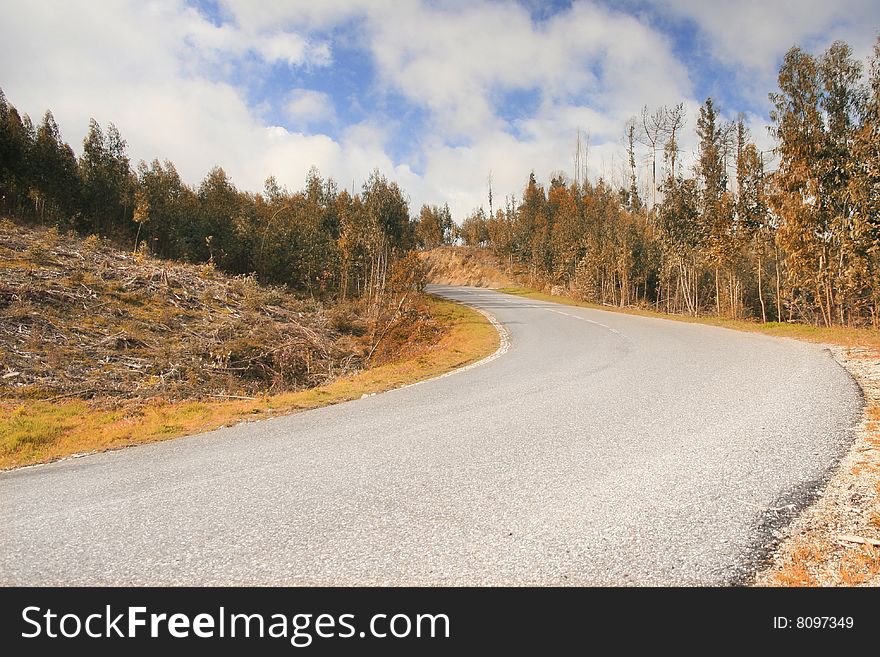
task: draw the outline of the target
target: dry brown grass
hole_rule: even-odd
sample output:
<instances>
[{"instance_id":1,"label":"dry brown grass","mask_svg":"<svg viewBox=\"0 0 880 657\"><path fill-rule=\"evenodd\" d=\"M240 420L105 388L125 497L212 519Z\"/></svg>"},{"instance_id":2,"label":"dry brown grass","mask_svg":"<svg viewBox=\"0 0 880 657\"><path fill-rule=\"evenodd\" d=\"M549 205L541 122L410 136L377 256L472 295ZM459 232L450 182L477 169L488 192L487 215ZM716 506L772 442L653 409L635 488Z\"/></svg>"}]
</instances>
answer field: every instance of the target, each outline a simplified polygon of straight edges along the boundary
<instances>
[{"instance_id":1,"label":"dry brown grass","mask_svg":"<svg viewBox=\"0 0 880 657\"><path fill-rule=\"evenodd\" d=\"M67 395L82 397L193 399L217 394L236 395L295 390L318 385L360 366L362 347L354 336L332 326L323 306L313 301L300 299L279 288L263 287L250 277L227 277L207 265L187 265L120 251L96 238L83 239L50 231L23 228L4 221L0 225L0 377L0 399L19 398L44 399Z\"/></svg>"},{"instance_id":2,"label":"dry brown grass","mask_svg":"<svg viewBox=\"0 0 880 657\"><path fill-rule=\"evenodd\" d=\"M815 586L816 582L810 571L810 566L823 555L820 547L814 544L802 544L792 550L791 558L786 567L778 573L778 583L783 586Z\"/></svg>"}]
</instances>

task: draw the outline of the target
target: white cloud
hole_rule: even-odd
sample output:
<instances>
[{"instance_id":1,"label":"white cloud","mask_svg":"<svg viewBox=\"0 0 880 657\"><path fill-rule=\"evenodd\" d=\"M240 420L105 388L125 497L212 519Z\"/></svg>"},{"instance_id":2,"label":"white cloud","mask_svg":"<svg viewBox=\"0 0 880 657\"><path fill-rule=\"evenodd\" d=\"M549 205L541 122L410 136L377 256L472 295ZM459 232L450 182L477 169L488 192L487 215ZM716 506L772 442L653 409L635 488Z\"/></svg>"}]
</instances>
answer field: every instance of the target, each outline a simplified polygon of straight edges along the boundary
<instances>
[{"instance_id":1,"label":"white cloud","mask_svg":"<svg viewBox=\"0 0 880 657\"><path fill-rule=\"evenodd\" d=\"M335 116L332 101L327 94L313 90L296 88L288 93L285 105L285 111L287 115L295 125L305 125L319 121L333 121Z\"/></svg>"},{"instance_id":2,"label":"white cloud","mask_svg":"<svg viewBox=\"0 0 880 657\"><path fill-rule=\"evenodd\" d=\"M368 20L368 38L383 84L404 94L411 102L428 107L435 119L434 128L455 138L475 136L502 127L492 102L495 91L538 89L543 97L616 112L632 112L642 103L678 98L690 91L686 72L672 56L668 41L633 18L583 2L537 26L523 6L509 3L455 3L438 7L413 4L395 8L393 15L375 11Z\"/></svg>"},{"instance_id":3,"label":"white cloud","mask_svg":"<svg viewBox=\"0 0 880 657\"><path fill-rule=\"evenodd\" d=\"M792 45L799 45L808 49L827 47L833 40L840 38L848 40L860 53L867 54L865 47L872 42L880 25L880 7L875 0L780 0L740 0L736 2L707 2L703 0L658 0L659 5L672 11L678 16L693 20L705 35L706 45L726 64L740 64L752 69L775 69L779 59Z\"/></svg>"},{"instance_id":4,"label":"white cloud","mask_svg":"<svg viewBox=\"0 0 880 657\"><path fill-rule=\"evenodd\" d=\"M552 170L573 170L576 129L591 132L591 174L617 175L613 154L619 151L624 122L645 104L672 104L692 95L688 73L673 56L670 41L631 17L584 2L540 25L534 24L525 8L511 3L456 3L428 7L412 5L395 9L394 18L377 11L367 19L366 35L379 69L381 83L430 111L431 134L422 146L426 184L433 203L447 200L458 218L477 206L486 204L486 178L491 170L497 198L520 193L531 169L545 180ZM537 110L509 125L499 118L495 98L513 90L533 90L540 98Z\"/></svg>"},{"instance_id":5,"label":"white cloud","mask_svg":"<svg viewBox=\"0 0 880 657\"><path fill-rule=\"evenodd\" d=\"M393 8L396 0L322 0L318 2L311 0L263 0L256 2L249 0L219 0L222 7L244 29L255 32L279 25L291 25L302 26L312 29L320 29L338 25L369 13Z\"/></svg>"},{"instance_id":6,"label":"white cloud","mask_svg":"<svg viewBox=\"0 0 880 657\"><path fill-rule=\"evenodd\" d=\"M736 93L754 107L769 107L767 95L776 85L778 67L785 52L794 45L819 55L835 40L842 39L849 43L856 57L863 60L869 56L880 29L880 5L874 0L776 0L742 0L724 3L701 0L654 0L659 11L680 20L690 21L698 28L699 46L734 73L730 84L736 85Z\"/></svg>"},{"instance_id":7,"label":"white cloud","mask_svg":"<svg viewBox=\"0 0 880 657\"><path fill-rule=\"evenodd\" d=\"M0 82L11 102L38 118L45 108L52 108L67 140L78 149L92 115L103 125L113 120L127 139L132 159L170 158L187 181L197 184L212 165L221 164L242 188L257 190L271 173L290 188L299 188L312 164L345 187L359 187L374 167L397 179L416 204L448 202L458 218L485 202L487 173L492 172L497 206L506 194L520 194L531 169L544 181L556 169L572 170L576 128L591 132L590 174L623 179L623 124L642 107L686 102L688 123L681 144L686 153L694 151L693 118L698 105L691 73L677 57L673 40L641 13L582 0L538 23L524 7L511 1L394 2L390 0L275 0L257 3L241 0L221 0L223 22L219 26L181 0L39 3L28 0L6 0L0 30ZM827 44L833 37L847 38L861 55L871 45L879 11L868 1L775 3L753 0L725 5L687 0L656 0L660 10L695 23L704 49L742 77L738 82L765 98L780 55L794 42ZM353 106L378 98L381 111L353 125L343 125L343 103L296 80L299 71L323 67L333 76L335 45L361 48L376 72L376 79L364 81L363 97L345 98ZM276 89L272 98L253 98L237 80L245 61L252 76L271 66L289 66L293 89ZM513 91L534 95L534 103L507 122L499 105ZM399 112L419 107L427 118L417 134L403 134ZM769 145L758 115L747 117L761 146ZM340 132L335 138L309 131L328 119ZM277 126L273 107L285 113L287 127ZM409 144L394 159L389 144Z\"/></svg>"},{"instance_id":8,"label":"white cloud","mask_svg":"<svg viewBox=\"0 0 880 657\"><path fill-rule=\"evenodd\" d=\"M268 62L283 61L291 65L295 65L303 60L307 43L303 38L295 34L289 34L282 33L269 36L260 40L257 46L258 51Z\"/></svg>"},{"instance_id":9,"label":"white cloud","mask_svg":"<svg viewBox=\"0 0 880 657\"><path fill-rule=\"evenodd\" d=\"M92 116L103 125L114 122L128 142L131 159L171 158L187 181L197 184L214 164L223 165L241 187L260 190L263 180L273 172L301 183L312 160L317 164L334 165L327 144L329 137L286 135L287 143L301 155L273 170L265 168L278 148L277 140L232 81L216 80L225 58L259 51L266 60L308 63L309 42L279 30L268 44L234 26L216 26L177 0L145 4L137 2L119 3L66 2L51 5L13 0L6 6L7 19L0 26L0 78L9 101L38 119L46 107L52 109L66 139L78 151Z\"/></svg>"}]
</instances>

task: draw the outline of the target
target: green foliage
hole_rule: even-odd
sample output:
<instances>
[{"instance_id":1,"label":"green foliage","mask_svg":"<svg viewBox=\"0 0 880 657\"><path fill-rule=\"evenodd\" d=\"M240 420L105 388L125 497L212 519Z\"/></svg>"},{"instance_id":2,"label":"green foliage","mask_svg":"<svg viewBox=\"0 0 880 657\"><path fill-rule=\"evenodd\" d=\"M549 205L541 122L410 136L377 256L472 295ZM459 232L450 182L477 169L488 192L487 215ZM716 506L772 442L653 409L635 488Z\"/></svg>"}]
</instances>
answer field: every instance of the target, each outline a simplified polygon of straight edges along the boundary
<instances>
[{"instance_id":1,"label":"green foliage","mask_svg":"<svg viewBox=\"0 0 880 657\"><path fill-rule=\"evenodd\" d=\"M22 119L0 90L0 211L11 216L75 228L83 234L106 237L128 248L168 258L207 264L232 274L254 274L261 282L285 285L313 296L366 296L375 304L385 292L391 267L430 232L428 225L411 224L406 196L397 184L374 170L359 194L339 193L335 183L310 170L303 190L291 193L269 177L263 195L239 191L222 167L213 167L196 190L182 182L173 162L140 162L133 171L126 150L126 142L112 123L105 131L92 119L79 161L62 138L50 111L36 130L26 116ZM435 231L429 239L446 244L455 240L455 228L448 207L428 209Z\"/></svg>"},{"instance_id":2,"label":"green foliage","mask_svg":"<svg viewBox=\"0 0 880 657\"><path fill-rule=\"evenodd\" d=\"M132 219L134 186L135 182L125 150L127 145L114 125L110 124L106 136L97 122L92 118L88 133L83 142L83 153L79 161L79 174L82 190L80 229L100 234L111 234L115 232L128 232Z\"/></svg>"}]
</instances>

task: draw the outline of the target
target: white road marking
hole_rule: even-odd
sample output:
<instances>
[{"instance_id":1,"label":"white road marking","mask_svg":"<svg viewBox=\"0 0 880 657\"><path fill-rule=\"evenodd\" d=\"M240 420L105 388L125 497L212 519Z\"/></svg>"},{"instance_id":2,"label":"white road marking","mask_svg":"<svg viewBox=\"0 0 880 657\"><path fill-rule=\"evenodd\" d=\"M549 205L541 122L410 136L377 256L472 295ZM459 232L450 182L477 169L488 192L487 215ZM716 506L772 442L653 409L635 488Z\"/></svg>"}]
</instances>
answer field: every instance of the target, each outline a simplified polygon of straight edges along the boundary
<instances>
[{"instance_id":1,"label":"white road marking","mask_svg":"<svg viewBox=\"0 0 880 657\"><path fill-rule=\"evenodd\" d=\"M567 312L551 308L546 308L549 312L587 322L594 325L601 327L617 335L622 336L622 333L616 329L602 323L580 316L571 314Z\"/></svg>"},{"instance_id":2,"label":"white road marking","mask_svg":"<svg viewBox=\"0 0 880 657\"><path fill-rule=\"evenodd\" d=\"M487 364L505 354L510 349L510 334L506 327L490 313L480 308L466 304L470 308L485 316L495 329L499 336L499 345L496 351L492 354L478 361L463 367L458 368L432 378L419 381L396 388L389 391L404 389L439 379L455 375L481 366Z\"/></svg>"}]
</instances>

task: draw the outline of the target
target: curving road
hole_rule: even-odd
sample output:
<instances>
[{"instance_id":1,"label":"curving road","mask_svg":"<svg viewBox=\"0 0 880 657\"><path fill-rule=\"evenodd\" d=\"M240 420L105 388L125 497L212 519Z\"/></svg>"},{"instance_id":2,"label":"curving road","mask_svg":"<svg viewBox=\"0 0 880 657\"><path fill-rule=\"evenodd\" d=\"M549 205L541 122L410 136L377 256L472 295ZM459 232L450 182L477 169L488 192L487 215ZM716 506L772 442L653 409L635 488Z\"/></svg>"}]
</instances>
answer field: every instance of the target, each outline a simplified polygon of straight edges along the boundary
<instances>
[{"instance_id":1,"label":"curving road","mask_svg":"<svg viewBox=\"0 0 880 657\"><path fill-rule=\"evenodd\" d=\"M718 584L742 582L761 557L775 527L799 509L846 448L862 405L858 388L827 352L816 346L704 326L542 303L480 289L433 287L433 292L485 309L505 325L511 336L510 351L486 364L425 383L331 407L186 438L0 474L0 584Z\"/></svg>"}]
</instances>

